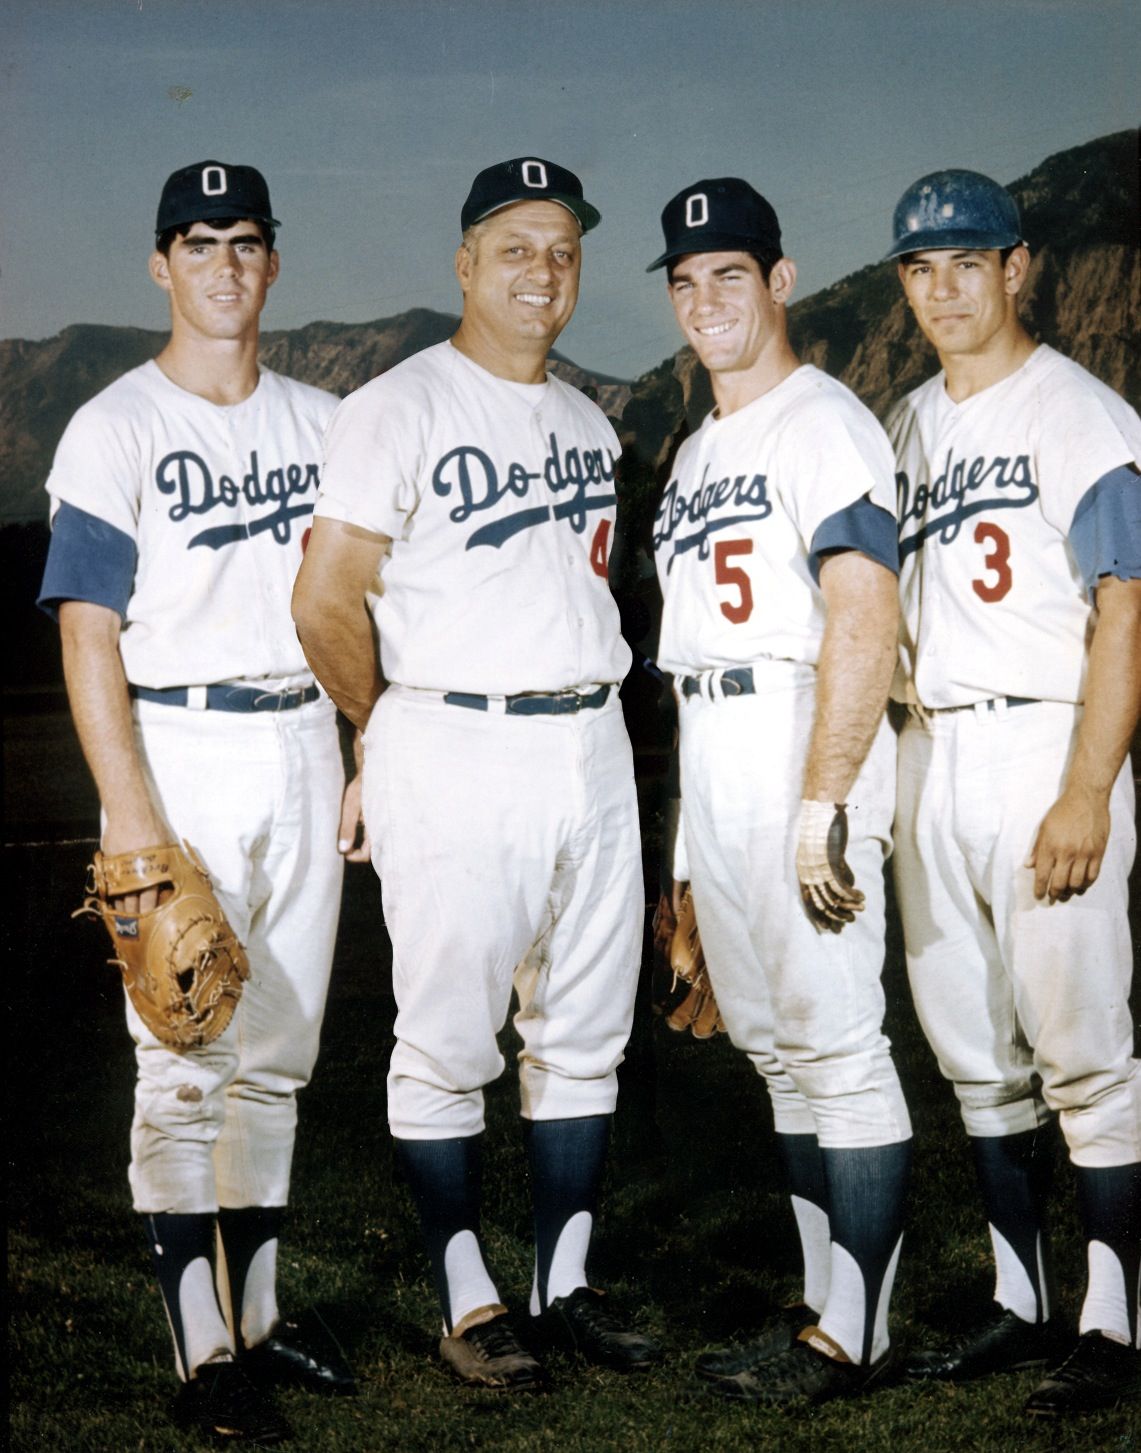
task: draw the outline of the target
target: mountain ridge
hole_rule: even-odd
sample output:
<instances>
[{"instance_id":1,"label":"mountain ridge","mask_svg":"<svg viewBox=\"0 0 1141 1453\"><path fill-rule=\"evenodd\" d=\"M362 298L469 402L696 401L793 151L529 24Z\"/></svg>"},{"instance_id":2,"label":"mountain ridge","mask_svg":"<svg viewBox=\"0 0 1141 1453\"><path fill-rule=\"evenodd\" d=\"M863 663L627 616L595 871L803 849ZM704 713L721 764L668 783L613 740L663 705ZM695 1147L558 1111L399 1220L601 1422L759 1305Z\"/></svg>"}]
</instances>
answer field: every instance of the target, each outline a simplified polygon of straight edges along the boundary
<instances>
[{"instance_id":1,"label":"mountain ridge","mask_svg":"<svg viewBox=\"0 0 1141 1453\"><path fill-rule=\"evenodd\" d=\"M1034 337L1058 347L1135 404L1141 395L1141 259L1138 253L1137 131L1128 129L1052 155L1010 186L1020 205L1033 265L1022 298L1022 317ZM120 374L158 353L167 334L161 331L97 324L73 324L48 340L0 340L0 520L6 524L47 520L43 486L59 436L75 409ZM937 369L937 360L910 317L892 267L875 261L790 306L790 334L801 357L840 378L877 413ZM687 347L628 382L584 368L555 353L552 371L591 394L616 423L624 446L623 487L636 508L635 534L640 537L660 479L679 443L713 404L707 375ZM413 308L393 317L359 325L316 320L299 328L263 332L261 358L266 366L344 395L412 353L452 335L458 319L426 308Z\"/></svg>"}]
</instances>

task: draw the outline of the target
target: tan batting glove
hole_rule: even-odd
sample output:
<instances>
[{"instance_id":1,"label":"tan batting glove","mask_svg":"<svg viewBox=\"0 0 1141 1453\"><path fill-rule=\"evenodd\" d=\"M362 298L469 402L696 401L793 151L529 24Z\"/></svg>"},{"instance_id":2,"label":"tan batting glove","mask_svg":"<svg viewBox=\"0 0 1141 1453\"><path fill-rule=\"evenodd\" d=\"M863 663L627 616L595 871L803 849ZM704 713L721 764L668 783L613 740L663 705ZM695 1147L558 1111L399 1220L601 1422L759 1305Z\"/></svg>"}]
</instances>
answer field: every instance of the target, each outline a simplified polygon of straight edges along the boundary
<instances>
[{"instance_id":1,"label":"tan batting glove","mask_svg":"<svg viewBox=\"0 0 1141 1453\"><path fill-rule=\"evenodd\" d=\"M846 805L803 799L799 820L796 859L796 869L805 910L817 931L839 933L864 906L865 895L854 886L855 878L844 857L848 840Z\"/></svg>"}]
</instances>

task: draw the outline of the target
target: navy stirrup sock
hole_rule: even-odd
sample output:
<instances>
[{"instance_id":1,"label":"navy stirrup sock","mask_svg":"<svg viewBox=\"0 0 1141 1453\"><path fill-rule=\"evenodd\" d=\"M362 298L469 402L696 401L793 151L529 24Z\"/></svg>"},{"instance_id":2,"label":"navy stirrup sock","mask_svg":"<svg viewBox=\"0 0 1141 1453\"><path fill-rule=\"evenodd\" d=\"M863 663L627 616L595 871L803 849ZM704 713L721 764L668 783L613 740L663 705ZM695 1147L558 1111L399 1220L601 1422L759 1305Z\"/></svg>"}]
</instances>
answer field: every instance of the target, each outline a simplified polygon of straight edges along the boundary
<instances>
[{"instance_id":1,"label":"navy stirrup sock","mask_svg":"<svg viewBox=\"0 0 1141 1453\"><path fill-rule=\"evenodd\" d=\"M1126 1332L1130 1346L1138 1347L1138 1300L1141 1295L1141 1162L1111 1167L1076 1167L1079 1209L1090 1258L1090 1290L1082 1317L1083 1330ZM1124 1299L1124 1309L1113 1285L1115 1269L1110 1265L1099 1268L1095 1262L1101 1255L1095 1242L1108 1250L1120 1265L1121 1275L1120 1291ZM1125 1322L1125 1327L1086 1327L1087 1320L1105 1323L1111 1319L1099 1314L1108 1307L1118 1309ZM1105 1281L1105 1287L1095 1285L1095 1281Z\"/></svg>"},{"instance_id":2,"label":"navy stirrup sock","mask_svg":"<svg viewBox=\"0 0 1141 1453\"><path fill-rule=\"evenodd\" d=\"M248 1275L256 1254L265 1244L279 1239L284 1217L284 1207L265 1207L253 1206L238 1209L224 1208L219 1210L217 1220L225 1266L224 1284L228 1287L231 1312L230 1324L237 1347L242 1347L242 1325Z\"/></svg>"},{"instance_id":3,"label":"navy stirrup sock","mask_svg":"<svg viewBox=\"0 0 1141 1453\"><path fill-rule=\"evenodd\" d=\"M455 1322L448 1274L447 1251L457 1234L467 1232L473 1240L481 1258L480 1213L482 1174L482 1135L435 1140L394 1139L395 1155L415 1201L446 1326L450 1333Z\"/></svg>"},{"instance_id":4,"label":"navy stirrup sock","mask_svg":"<svg viewBox=\"0 0 1141 1453\"><path fill-rule=\"evenodd\" d=\"M859 1284L848 1286L848 1277L838 1276L838 1263L834 1252L829 1299L822 1322L836 1319L852 1328L851 1341L860 1345L844 1348L853 1358L868 1366L874 1359L874 1343L887 1344L887 1303L902 1235L905 1193L911 1162L911 1140L877 1147L852 1149L820 1149L828 1184L830 1239L858 1269Z\"/></svg>"},{"instance_id":5,"label":"navy stirrup sock","mask_svg":"<svg viewBox=\"0 0 1141 1453\"><path fill-rule=\"evenodd\" d=\"M604 1172L612 1115L599 1115L549 1121L524 1121L524 1135L532 1176L536 1258L534 1311L542 1312L549 1306L552 1271L556 1270L555 1298L573 1289L561 1282L585 1283L585 1251L597 1212L600 1183ZM559 1245L571 1222L582 1215L578 1232ZM556 1251L567 1259L559 1269L555 1268Z\"/></svg>"},{"instance_id":6,"label":"navy stirrup sock","mask_svg":"<svg viewBox=\"0 0 1141 1453\"><path fill-rule=\"evenodd\" d=\"M825 1305L830 1277L830 1234L828 1208L828 1189L823 1160L817 1136L810 1134L790 1134L777 1132L776 1144L785 1170L804 1263L804 1302L818 1314Z\"/></svg>"},{"instance_id":7,"label":"navy stirrup sock","mask_svg":"<svg viewBox=\"0 0 1141 1453\"><path fill-rule=\"evenodd\" d=\"M1053 1173L1054 1138L1051 1126L1038 1129L997 1137L970 1137L977 1177L995 1249L996 1267L996 1300L1029 1322L1044 1322L1051 1314L1049 1278L1047 1268L1047 1209ZM1026 1285L1018 1286L1023 1273Z\"/></svg>"},{"instance_id":8,"label":"navy stirrup sock","mask_svg":"<svg viewBox=\"0 0 1141 1453\"><path fill-rule=\"evenodd\" d=\"M188 1355L187 1329L184 1324L181 1294L184 1273L193 1262L203 1258L211 1266L215 1237L215 1214L156 1213L143 1215L144 1226L162 1296L165 1304L183 1377L188 1378L195 1372Z\"/></svg>"}]
</instances>

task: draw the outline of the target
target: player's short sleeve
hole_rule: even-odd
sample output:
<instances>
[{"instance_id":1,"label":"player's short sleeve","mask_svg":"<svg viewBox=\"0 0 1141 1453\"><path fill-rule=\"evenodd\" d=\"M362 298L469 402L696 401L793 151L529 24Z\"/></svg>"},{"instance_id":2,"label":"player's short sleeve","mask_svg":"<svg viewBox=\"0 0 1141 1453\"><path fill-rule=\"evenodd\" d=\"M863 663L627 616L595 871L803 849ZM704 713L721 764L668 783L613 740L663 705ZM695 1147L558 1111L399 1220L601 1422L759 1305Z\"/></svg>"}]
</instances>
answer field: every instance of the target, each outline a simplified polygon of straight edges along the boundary
<instances>
[{"instance_id":1,"label":"player's short sleeve","mask_svg":"<svg viewBox=\"0 0 1141 1453\"><path fill-rule=\"evenodd\" d=\"M838 547L817 544L817 536L825 522L837 516L842 532L866 523L871 534L878 532L875 516L863 517L862 506L854 516L844 517L842 513L866 497L871 506L895 518L895 464L887 436L874 416L852 395L826 379L827 387L788 416L782 433L780 471L785 505L809 551Z\"/></svg>"},{"instance_id":2,"label":"player's short sleeve","mask_svg":"<svg viewBox=\"0 0 1141 1453\"><path fill-rule=\"evenodd\" d=\"M1079 502L1069 531L1069 542L1087 590L1092 592L1101 576L1112 575L1124 580L1141 578L1141 476L1135 463L1120 466L1106 473L1088 489Z\"/></svg>"},{"instance_id":3,"label":"player's short sleeve","mask_svg":"<svg viewBox=\"0 0 1141 1453\"><path fill-rule=\"evenodd\" d=\"M820 524L812 538L809 550L809 568L814 579L818 584L821 562L826 555L846 551L858 551L898 576L899 570L898 530L895 515L865 496L829 516Z\"/></svg>"},{"instance_id":4,"label":"player's short sleeve","mask_svg":"<svg viewBox=\"0 0 1141 1453\"><path fill-rule=\"evenodd\" d=\"M1091 490L1111 495L1128 481L1124 478L1103 490L1100 484L1123 466L1141 465L1141 421L1135 411L1113 391L1067 360L1061 358L1043 380L1038 401L1038 433L1036 459L1043 516L1062 533L1069 536L1080 508L1088 509Z\"/></svg>"},{"instance_id":5,"label":"player's short sleeve","mask_svg":"<svg viewBox=\"0 0 1141 1453\"><path fill-rule=\"evenodd\" d=\"M406 396L386 387L383 377L344 399L334 412L325 434L321 489L314 515L354 525L399 540L418 502L418 486L425 420Z\"/></svg>"},{"instance_id":6,"label":"player's short sleeve","mask_svg":"<svg viewBox=\"0 0 1141 1453\"><path fill-rule=\"evenodd\" d=\"M113 609L125 622L136 571L138 550L134 539L111 524L64 501L54 516L47 561L37 605L55 618L59 605L66 600L80 600Z\"/></svg>"},{"instance_id":7,"label":"player's short sleeve","mask_svg":"<svg viewBox=\"0 0 1141 1453\"><path fill-rule=\"evenodd\" d=\"M100 396L81 408L70 421L58 445L46 486L55 510L66 502L106 523L134 541L137 537L141 492L141 452L129 419L121 412L103 406Z\"/></svg>"}]
</instances>

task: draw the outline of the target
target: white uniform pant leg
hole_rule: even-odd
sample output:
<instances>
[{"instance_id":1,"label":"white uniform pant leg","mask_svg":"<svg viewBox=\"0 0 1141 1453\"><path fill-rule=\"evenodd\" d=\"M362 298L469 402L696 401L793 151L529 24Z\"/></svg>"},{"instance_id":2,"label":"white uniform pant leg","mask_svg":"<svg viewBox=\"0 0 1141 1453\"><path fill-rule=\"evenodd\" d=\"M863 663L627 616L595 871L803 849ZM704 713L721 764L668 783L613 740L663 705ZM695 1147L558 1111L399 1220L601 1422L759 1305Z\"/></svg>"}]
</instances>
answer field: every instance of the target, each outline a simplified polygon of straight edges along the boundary
<instances>
[{"instance_id":1,"label":"white uniform pant leg","mask_svg":"<svg viewBox=\"0 0 1141 1453\"><path fill-rule=\"evenodd\" d=\"M630 1034L640 965L644 910L641 844L632 752L616 691L606 708L559 720L572 728L577 739L581 799L579 819L560 854L548 900L548 928L519 967L515 980L520 1006L514 1022L524 1044L519 1059L522 1112L527 1119L550 1120L613 1113L617 1098L617 1070Z\"/></svg>"},{"instance_id":2,"label":"white uniform pant leg","mask_svg":"<svg viewBox=\"0 0 1141 1453\"><path fill-rule=\"evenodd\" d=\"M1132 1051L1133 1028L1128 1006L1132 962L1127 917L1127 882L1136 846L1132 782L1127 761L1111 792L1111 833L1098 880L1084 895L1053 905L1033 898L1033 871L1024 865L1042 819L1062 789L1081 709L1054 702L936 715L927 726L909 721L901 736L897 876L911 982L918 1012L944 1073L955 1085L967 1131L974 1136L1005 1135L1032 1128L1051 1110L1057 1111L1074 1163L1094 1167L1133 1163L1141 1158L1141 1078Z\"/></svg>"},{"instance_id":3,"label":"white uniform pant leg","mask_svg":"<svg viewBox=\"0 0 1141 1453\"><path fill-rule=\"evenodd\" d=\"M483 1088L504 1069L495 1037L506 1021L516 971L521 968L524 1102L528 1113L547 1119L602 1113L614 1106L614 1068L629 1031L637 966L637 947L618 973L609 971L640 932L641 895L631 895L629 870L600 886L624 844L638 846L628 827L632 776L618 705L576 715L517 717L447 705L434 695L391 686L380 700L366 733L364 806L392 944L397 1041L389 1072L389 1116L393 1134L408 1140L476 1135L483 1127ZM562 919L568 914L586 938L585 957L599 952L602 924L620 936L588 976L581 955L565 955ZM598 892L599 935L582 918L587 892ZM587 842L602 819L612 820L602 842ZM620 933L615 927L625 912L634 920Z\"/></svg>"},{"instance_id":4,"label":"white uniform pant leg","mask_svg":"<svg viewBox=\"0 0 1141 1453\"><path fill-rule=\"evenodd\" d=\"M882 1026L884 1000L880 979L884 948L884 858L889 848L894 786L893 736L884 722L848 800L849 863L866 898L864 910L838 935L816 933L803 908L795 868L796 832L806 752L815 706L814 681L765 690L766 667L756 668L761 688L755 695L715 699L694 695L680 705L682 788L695 905L712 982L731 1037L768 1078L778 1132L815 1134L825 1148L859 1148L896 1143L910 1136L910 1122Z\"/></svg>"},{"instance_id":5,"label":"white uniform pant leg","mask_svg":"<svg viewBox=\"0 0 1141 1453\"><path fill-rule=\"evenodd\" d=\"M336 844L343 773L332 707L323 700L285 713L229 714L136 702L137 741L160 807L175 838L187 838L206 864L220 902L249 956L251 974L227 1032L207 1048L176 1054L155 1040L128 1004L128 1023L135 1041L138 1070L130 1178L137 1211L212 1212L219 1206L286 1204L296 1116L295 1092L307 1082L315 1060L338 920L342 863Z\"/></svg>"}]
</instances>

